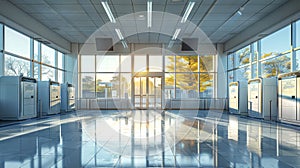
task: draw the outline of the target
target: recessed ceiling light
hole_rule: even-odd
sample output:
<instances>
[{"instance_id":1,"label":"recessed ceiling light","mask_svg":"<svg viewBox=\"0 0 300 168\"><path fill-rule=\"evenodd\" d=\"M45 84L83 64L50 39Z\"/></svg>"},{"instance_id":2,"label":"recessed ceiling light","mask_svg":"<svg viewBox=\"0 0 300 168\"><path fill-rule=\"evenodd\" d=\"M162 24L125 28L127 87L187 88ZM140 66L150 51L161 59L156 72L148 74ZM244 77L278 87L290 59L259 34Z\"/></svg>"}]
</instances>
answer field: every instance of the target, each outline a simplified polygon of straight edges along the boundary
<instances>
[{"instance_id":1,"label":"recessed ceiling light","mask_svg":"<svg viewBox=\"0 0 300 168\"><path fill-rule=\"evenodd\" d=\"M139 18L144 18L144 15L138 15Z\"/></svg>"}]
</instances>

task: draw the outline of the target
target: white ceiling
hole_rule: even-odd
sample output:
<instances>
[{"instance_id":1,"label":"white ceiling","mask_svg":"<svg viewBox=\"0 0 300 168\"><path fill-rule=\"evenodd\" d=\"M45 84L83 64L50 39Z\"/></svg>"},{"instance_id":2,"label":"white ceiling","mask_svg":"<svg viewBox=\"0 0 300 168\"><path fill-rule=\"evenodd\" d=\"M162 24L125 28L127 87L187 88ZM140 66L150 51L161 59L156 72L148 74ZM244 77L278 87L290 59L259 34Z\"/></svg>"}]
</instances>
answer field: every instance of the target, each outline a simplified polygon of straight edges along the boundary
<instances>
[{"instance_id":1,"label":"white ceiling","mask_svg":"<svg viewBox=\"0 0 300 168\"><path fill-rule=\"evenodd\" d=\"M87 40L89 36L103 25L110 22L99 0L7 0L43 24L69 41L83 43ZM223 43L225 42L252 24L256 22L275 10L289 0L195 0L196 3L188 19L195 24L210 38L213 43ZM139 27L141 23L146 25L146 15L144 19L127 21L120 20L121 29L131 31L135 35L125 38L128 43L168 43L172 37L158 33L138 33ZM147 7L147 0L108 0L111 9L116 18L133 13L146 11ZM153 11L166 12L181 16L182 17L189 0L153 0ZM164 18L162 21L153 23L153 27L157 26L161 29L166 29L171 32L175 31L177 25L171 26L170 18ZM238 9L243 5L245 6L242 15L237 14ZM192 33L194 29L189 29L187 25L184 34ZM157 19L154 14L153 20Z\"/></svg>"}]
</instances>

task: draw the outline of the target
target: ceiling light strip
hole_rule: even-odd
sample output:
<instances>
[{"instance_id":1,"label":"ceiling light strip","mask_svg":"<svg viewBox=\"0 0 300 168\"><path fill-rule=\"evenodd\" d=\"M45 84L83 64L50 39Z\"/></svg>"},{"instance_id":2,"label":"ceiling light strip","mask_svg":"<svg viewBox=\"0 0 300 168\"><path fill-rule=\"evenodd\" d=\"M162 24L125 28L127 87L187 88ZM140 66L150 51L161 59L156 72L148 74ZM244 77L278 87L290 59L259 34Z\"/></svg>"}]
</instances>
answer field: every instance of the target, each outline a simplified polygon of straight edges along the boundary
<instances>
[{"instance_id":1,"label":"ceiling light strip","mask_svg":"<svg viewBox=\"0 0 300 168\"><path fill-rule=\"evenodd\" d=\"M182 29L176 29L176 30L172 38L172 40L176 40L181 30Z\"/></svg>"},{"instance_id":2,"label":"ceiling light strip","mask_svg":"<svg viewBox=\"0 0 300 168\"><path fill-rule=\"evenodd\" d=\"M116 32L120 40L124 40L124 38L120 30L121 29L115 29Z\"/></svg>"},{"instance_id":3,"label":"ceiling light strip","mask_svg":"<svg viewBox=\"0 0 300 168\"><path fill-rule=\"evenodd\" d=\"M148 0L150 1L147 1L147 26L149 29L152 25L152 0Z\"/></svg>"},{"instance_id":4,"label":"ceiling light strip","mask_svg":"<svg viewBox=\"0 0 300 168\"><path fill-rule=\"evenodd\" d=\"M187 20L195 4L195 2L191 1L188 3L188 5L183 16L181 20L181 23L185 23Z\"/></svg>"},{"instance_id":5,"label":"ceiling light strip","mask_svg":"<svg viewBox=\"0 0 300 168\"><path fill-rule=\"evenodd\" d=\"M105 11L109 18L109 19L112 23L116 23L115 17L114 17L108 4L107 1L102 1L101 3Z\"/></svg>"},{"instance_id":6,"label":"ceiling light strip","mask_svg":"<svg viewBox=\"0 0 300 168\"><path fill-rule=\"evenodd\" d=\"M125 40L122 40L121 42L124 48L128 48L128 46Z\"/></svg>"}]
</instances>

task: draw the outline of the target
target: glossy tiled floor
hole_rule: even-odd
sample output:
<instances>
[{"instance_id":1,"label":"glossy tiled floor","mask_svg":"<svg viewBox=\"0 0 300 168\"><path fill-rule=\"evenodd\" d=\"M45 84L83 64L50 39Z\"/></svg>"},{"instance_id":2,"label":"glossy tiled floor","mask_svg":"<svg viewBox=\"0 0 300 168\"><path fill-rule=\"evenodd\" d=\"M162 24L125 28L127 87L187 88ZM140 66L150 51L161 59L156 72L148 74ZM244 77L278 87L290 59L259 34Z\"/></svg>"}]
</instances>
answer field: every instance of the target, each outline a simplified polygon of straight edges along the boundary
<instances>
[{"instance_id":1,"label":"glossy tiled floor","mask_svg":"<svg viewBox=\"0 0 300 168\"><path fill-rule=\"evenodd\" d=\"M300 167L300 130L295 127L274 123L263 122L256 120L209 111L169 111L165 112L153 111L78 111L80 112L59 116L54 116L42 119L32 120L13 125L0 128L0 167L127 167L285 167Z\"/></svg>"}]
</instances>

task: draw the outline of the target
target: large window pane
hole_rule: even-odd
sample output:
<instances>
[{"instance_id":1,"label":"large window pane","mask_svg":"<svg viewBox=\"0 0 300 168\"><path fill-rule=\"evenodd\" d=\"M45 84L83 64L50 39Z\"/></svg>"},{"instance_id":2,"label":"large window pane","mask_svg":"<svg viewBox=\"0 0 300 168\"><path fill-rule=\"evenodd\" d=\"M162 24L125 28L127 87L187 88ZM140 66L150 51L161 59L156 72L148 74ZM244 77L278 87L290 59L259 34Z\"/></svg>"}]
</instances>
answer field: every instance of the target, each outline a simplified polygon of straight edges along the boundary
<instances>
[{"instance_id":1,"label":"large window pane","mask_svg":"<svg viewBox=\"0 0 300 168\"><path fill-rule=\"evenodd\" d=\"M5 51L21 56L28 58L30 58L30 38L10 28L5 26Z\"/></svg>"},{"instance_id":2,"label":"large window pane","mask_svg":"<svg viewBox=\"0 0 300 168\"><path fill-rule=\"evenodd\" d=\"M297 50L296 53L296 69L299 70L300 70L300 50Z\"/></svg>"},{"instance_id":3,"label":"large window pane","mask_svg":"<svg viewBox=\"0 0 300 168\"><path fill-rule=\"evenodd\" d=\"M129 73L120 73L120 97L122 98L126 98L131 99L131 74Z\"/></svg>"},{"instance_id":4,"label":"large window pane","mask_svg":"<svg viewBox=\"0 0 300 168\"><path fill-rule=\"evenodd\" d=\"M252 55L253 58L252 59L253 61L257 61L259 52L258 51L258 42L254 42L252 46L253 46L253 51L254 53Z\"/></svg>"},{"instance_id":5,"label":"large window pane","mask_svg":"<svg viewBox=\"0 0 300 168\"><path fill-rule=\"evenodd\" d=\"M134 71L137 72L142 72L144 71L145 73L146 69L146 56L135 55L134 58Z\"/></svg>"},{"instance_id":6,"label":"large window pane","mask_svg":"<svg viewBox=\"0 0 300 168\"><path fill-rule=\"evenodd\" d=\"M42 55L41 60L42 58L41 62L42 62L49 65L54 66L55 66L55 50L43 44L41 46L41 51Z\"/></svg>"},{"instance_id":7,"label":"large window pane","mask_svg":"<svg viewBox=\"0 0 300 168\"><path fill-rule=\"evenodd\" d=\"M37 63L34 63L34 78L38 79L39 77L39 70L41 69L39 69L41 65Z\"/></svg>"},{"instance_id":8,"label":"large window pane","mask_svg":"<svg viewBox=\"0 0 300 168\"><path fill-rule=\"evenodd\" d=\"M93 73L81 73L81 97L84 98L95 98L95 74Z\"/></svg>"},{"instance_id":9,"label":"large window pane","mask_svg":"<svg viewBox=\"0 0 300 168\"><path fill-rule=\"evenodd\" d=\"M95 56L89 55L82 55L81 58L81 72L95 72Z\"/></svg>"},{"instance_id":10,"label":"large window pane","mask_svg":"<svg viewBox=\"0 0 300 168\"><path fill-rule=\"evenodd\" d=\"M200 94L200 98L212 98L214 93L214 84L213 86L214 82L214 74L212 73L200 73L200 91L199 89Z\"/></svg>"},{"instance_id":11,"label":"large window pane","mask_svg":"<svg viewBox=\"0 0 300 168\"><path fill-rule=\"evenodd\" d=\"M152 72L162 72L162 58L163 58L162 56L150 55L149 58L149 71Z\"/></svg>"},{"instance_id":12,"label":"large window pane","mask_svg":"<svg viewBox=\"0 0 300 168\"><path fill-rule=\"evenodd\" d=\"M39 42L35 40L34 41L34 60L39 61L40 60L39 57Z\"/></svg>"},{"instance_id":13,"label":"large window pane","mask_svg":"<svg viewBox=\"0 0 300 168\"><path fill-rule=\"evenodd\" d=\"M214 70L214 57L216 56L212 55L207 55L209 56L200 56L200 72L213 72Z\"/></svg>"},{"instance_id":14,"label":"large window pane","mask_svg":"<svg viewBox=\"0 0 300 168\"><path fill-rule=\"evenodd\" d=\"M239 50L235 53L237 64L237 66L248 64L250 63L250 46L251 45L247 46Z\"/></svg>"},{"instance_id":15,"label":"large window pane","mask_svg":"<svg viewBox=\"0 0 300 168\"><path fill-rule=\"evenodd\" d=\"M261 58L265 58L271 56L278 55L291 49L291 28L292 27L288 26L266 37L261 40L261 51L262 55Z\"/></svg>"},{"instance_id":16,"label":"large window pane","mask_svg":"<svg viewBox=\"0 0 300 168\"><path fill-rule=\"evenodd\" d=\"M64 58L62 53L60 52L58 52L58 57L57 55L58 62L58 66L57 67L61 69L63 69L63 60Z\"/></svg>"},{"instance_id":17,"label":"large window pane","mask_svg":"<svg viewBox=\"0 0 300 168\"><path fill-rule=\"evenodd\" d=\"M236 54L232 53L229 55L228 56L227 60L228 58L227 62L228 60L228 70L235 68L234 67L234 61L235 57L233 56Z\"/></svg>"},{"instance_id":18,"label":"large window pane","mask_svg":"<svg viewBox=\"0 0 300 168\"><path fill-rule=\"evenodd\" d=\"M238 69L234 71L235 79L236 81L247 82L250 78L251 80L251 75L250 66L245 66L247 67L243 67Z\"/></svg>"},{"instance_id":19,"label":"large window pane","mask_svg":"<svg viewBox=\"0 0 300 168\"><path fill-rule=\"evenodd\" d=\"M296 39L296 47L300 47L300 20L296 22L296 37L295 35Z\"/></svg>"},{"instance_id":20,"label":"large window pane","mask_svg":"<svg viewBox=\"0 0 300 168\"><path fill-rule=\"evenodd\" d=\"M131 72L131 65L132 67L131 60L131 56L129 55L122 55L121 58L121 64L120 62L121 66L120 64L121 68L121 72Z\"/></svg>"},{"instance_id":21,"label":"large window pane","mask_svg":"<svg viewBox=\"0 0 300 168\"><path fill-rule=\"evenodd\" d=\"M176 56L176 72L198 72L198 56Z\"/></svg>"},{"instance_id":22,"label":"large window pane","mask_svg":"<svg viewBox=\"0 0 300 168\"><path fill-rule=\"evenodd\" d=\"M176 73L176 98L180 99L189 98L196 98L198 97L198 93L199 83L198 73Z\"/></svg>"},{"instance_id":23,"label":"large window pane","mask_svg":"<svg viewBox=\"0 0 300 168\"><path fill-rule=\"evenodd\" d=\"M119 96L119 83L120 85L119 78L119 73L97 73L96 76L96 97L99 98L118 98Z\"/></svg>"},{"instance_id":24,"label":"large window pane","mask_svg":"<svg viewBox=\"0 0 300 168\"><path fill-rule=\"evenodd\" d=\"M41 80L49 80L49 79L53 81L55 81L55 69L44 65L42 65L42 75Z\"/></svg>"},{"instance_id":25,"label":"large window pane","mask_svg":"<svg viewBox=\"0 0 300 168\"><path fill-rule=\"evenodd\" d=\"M175 56L165 56L165 72L175 72Z\"/></svg>"},{"instance_id":26,"label":"large window pane","mask_svg":"<svg viewBox=\"0 0 300 168\"><path fill-rule=\"evenodd\" d=\"M12 76L18 76L22 74L25 76L29 77L30 75L30 61L29 61L22 59L18 58L5 54L5 75Z\"/></svg>"},{"instance_id":27,"label":"large window pane","mask_svg":"<svg viewBox=\"0 0 300 168\"><path fill-rule=\"evenodd\" d=\"M253 63L255 64L252 64L252 67L253 71L252 69L253 75L252 73L252 78L257 78L258 77L257 70L257 63Z\"/></svg>"},{"instance_id":28,"label":"large window pane","mask_svg":"<svg viewBox=\"0 0 300 168\"><path fill-rule=\"evenodd\" d=\"M63 83L63 76L64 72L60 70L58 70L58 81L59 83Z\"/></svg>"},{"instance_id":29,"label":"large window pane","mask_svg":"<svg viewBox=\"0 0 300 168\"><path fill-rule=\"evenodd\" d=\"M234 82L234 76L233 71L228 71L228 75L227 73L228 79L227 80L228 84L231 84L229 83Z\"/></svg>"},{"instance_id":30,"label":"large window pane","mask_svg":"<svg viewBox=\"0 0 300 168\"><path fill-rule=\"evenodd\" d=\"M167 99L171 99L175 98L175 74L173 73L165 73L165 98Z\"/></svg>"},{"instance_id":31,"label":"large window pane","mask_svg":"<svg viewBox=\"0 0 300 168\"><path fill-rule=\"evenodd\" d=\"M267 78L271 77L275 77L282 73L285 73L290 72L291 67L290 54L285 54L287 55L284 55L262 62L262 73L263 77Z\"/></svg>"},{"instance_id":32,"label":"large window pane","mask_svg":"<svg viewBox=\"0 0 300 168\"><path fill-rule=\"evenodd\" d=\"M96 72L119 72L119 56L96 56Z\"/></svg>"}]
</instances>

